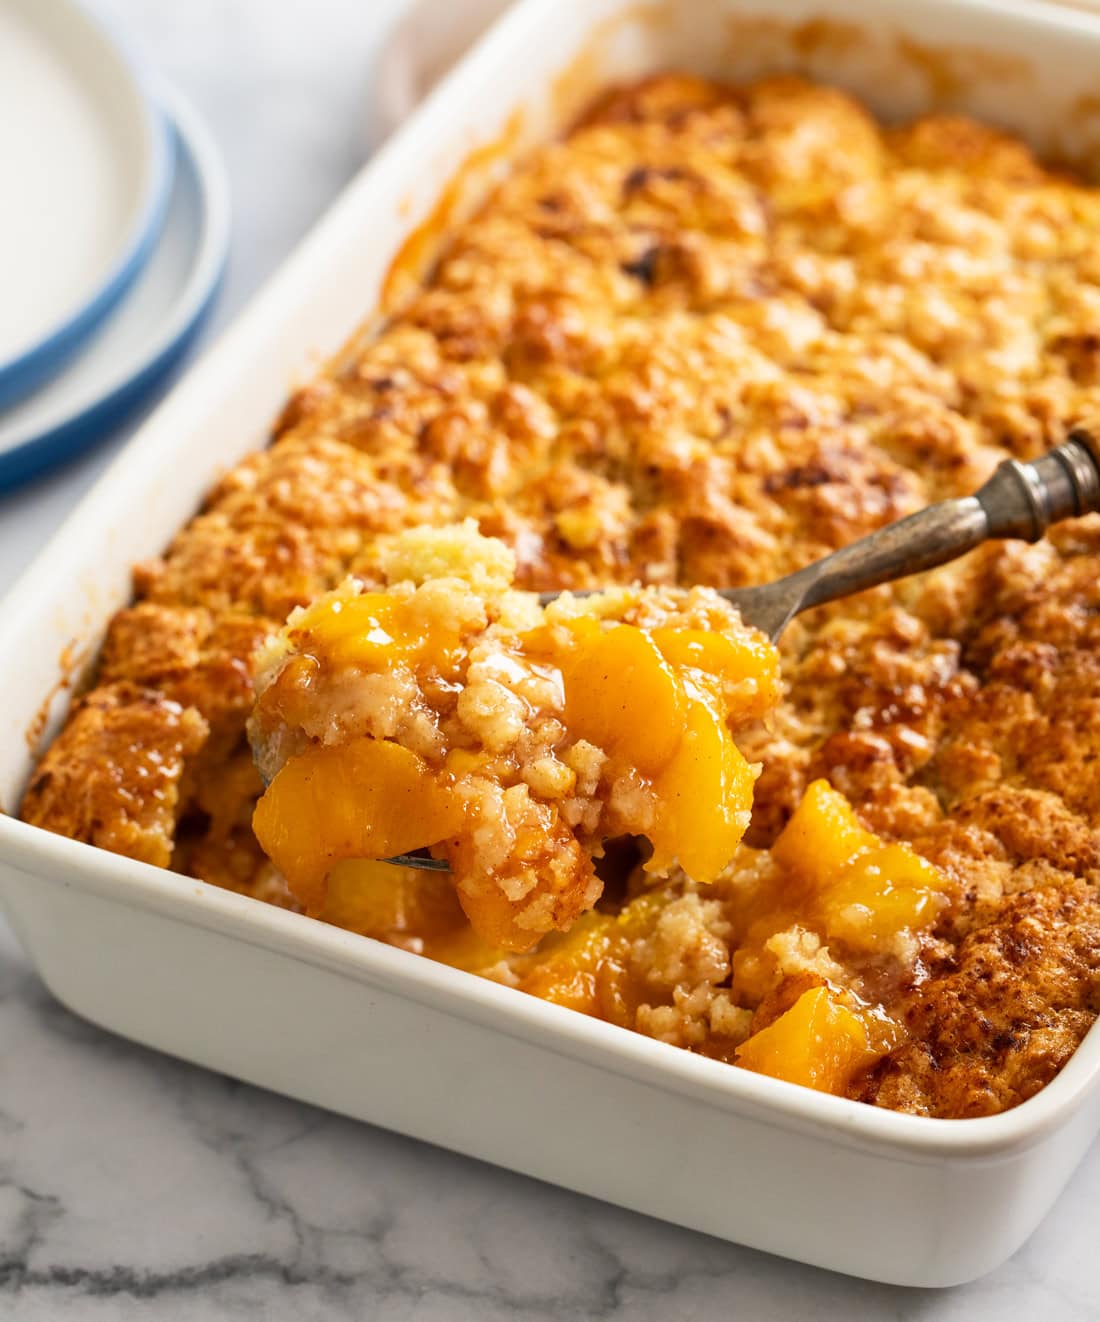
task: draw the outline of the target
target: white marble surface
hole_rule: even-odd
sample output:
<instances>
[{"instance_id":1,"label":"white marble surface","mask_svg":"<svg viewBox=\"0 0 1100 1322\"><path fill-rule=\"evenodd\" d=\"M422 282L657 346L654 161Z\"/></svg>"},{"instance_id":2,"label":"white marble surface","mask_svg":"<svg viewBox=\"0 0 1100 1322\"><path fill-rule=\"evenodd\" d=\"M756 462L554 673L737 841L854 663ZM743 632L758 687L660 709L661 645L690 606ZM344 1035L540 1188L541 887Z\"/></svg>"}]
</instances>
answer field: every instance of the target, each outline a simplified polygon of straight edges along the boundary
<instances>
[{"instance_id":1,"label":"white marble surface","mask_svg":"<svg viewBox=\"0 0 1100 1322\"><path fill-rule=\"evenodd\" d=\"M1100 1316L1093 1213L1100 1176L1100 1149L1094 1152L1036 1236L1009 1264L977 1284L947 1292L908 1291L862 1283L739 1249L290 1102L124 1043L76 1019L48 997L0 919L0 1317L27 1322L115 1319L382 1319L451 1322L533 1319L744 1320L890 1318L940 1322L998 1322L1011 1318L1088 1319ZM355 169L362 150L362 69L383 5L366 0L317 0L288 6L260 0L98 0L148 58L190 94L210 119L225 152L236 193L236 242L215 327L233 313ZM88 457L0 501L0 584L18 572L118 447L118 437Z\"/></svg>"}]
</instances>

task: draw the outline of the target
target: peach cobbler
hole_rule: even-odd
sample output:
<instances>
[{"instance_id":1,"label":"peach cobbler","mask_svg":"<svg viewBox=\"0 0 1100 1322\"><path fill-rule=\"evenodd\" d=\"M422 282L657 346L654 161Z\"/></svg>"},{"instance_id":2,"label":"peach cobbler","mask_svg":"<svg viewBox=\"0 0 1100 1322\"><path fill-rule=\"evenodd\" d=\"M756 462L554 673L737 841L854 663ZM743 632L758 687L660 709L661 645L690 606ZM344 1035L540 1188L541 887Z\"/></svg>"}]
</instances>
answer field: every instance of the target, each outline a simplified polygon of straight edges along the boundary
<instances>
[{"instance_id":1,"label":"peach cobbler","mask_svg":"<svg viewBox=\"0 0 1100 1322\"><path fill-rule=\"evenodd\" d=\"M766 637L749 629L712 589L617 588L579 599L567 594L542 609L536 595L513 590L514 556L501 542L480 536L470 526L405 532L380 554L388 591L364 590L354 579L293 614L286 629L259 659L258 700L250 729L257 765L270 782L253 819L258 841L308 912L323 911L328 874L342 861L380 859L428 846L449 863L462 907L478 935L509 950L526 950L550 930L566 930L599 899L602 887L592 862L608 838L645 835L653 847L644 869L664 876L676 861L699 882L712 881L731 861L749 822L754 774L731 737L731 727L763 715L778 699L778 657Z\"/></svg>"},{"instance_id":2,"label":"peach cobbler","mask_svg":"<svg viewBox=\"0 0 1100 1322\"><path fill-rule=\"evenodd\" d=\"M533 153L449 239L435 269L404 308L291 399L270 446L230 469L162 557L135 570L135 601L112 619L92 682L31 778L21 813L37 825L290 908L720 1061L900 1111L953 1118L996 1113L1028 1099L1056 1075L1100 1012L1100 517L1067 522L1036 546L987 546L948 567L801 616L774 650L708 590L773 579L935 499L972 492L1003 457L1034 457L1100 406L1100 188L1041 166L1021 141L956 115L882 126L845 93L786 76L737 87L667 75L609 94L564 138ZM382 860L425 850L447 869L425 872ZM543 606L535 593L588 590Z\"/></svg>"}]
</instances>

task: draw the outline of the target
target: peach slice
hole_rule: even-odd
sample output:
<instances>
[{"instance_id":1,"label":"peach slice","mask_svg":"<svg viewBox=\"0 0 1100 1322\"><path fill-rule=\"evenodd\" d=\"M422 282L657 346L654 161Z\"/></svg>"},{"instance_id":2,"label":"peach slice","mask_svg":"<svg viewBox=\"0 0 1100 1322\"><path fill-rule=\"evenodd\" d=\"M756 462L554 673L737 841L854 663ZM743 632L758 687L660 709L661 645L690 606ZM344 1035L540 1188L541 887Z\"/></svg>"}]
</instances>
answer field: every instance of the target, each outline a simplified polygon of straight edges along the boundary
<instances>
[{"instance_id":1,"label":"peach slice","mask_svg":"<svg viewBox=\"0 0 1100 1322\"><path fill-rule=\"evenodd\" d=\"M520 984L520 989L539 998L592 1015L600 1015L598 973L609 952L616 920L610 916L591 912L581 917L565 937L558 940L553 949Z\"/></svg>"},{"instance_id":2,"label":"peach slice","mask_svg":"<svg viewBox=\"0 0 1100 1322\"><path fill-rule=\"evenodd\" d=\"M694 671L703 683L720 701L727 719L740 722L760 718L775 706L780 696L779 658L776 648L762 635L733 635L694 629L664 627L654 630L652 636L663 656L676 668Z\"/></svg>"},{"instance_id":3,"label":"peach slice","mask_svg":"<svg viewBox=\"0 0 1100 1322\"><path fill-rule=\"evenodd\" d=\"M507 952L485 941L472 930L460 905L451 877L445 873L397 867L381 861L355 859L338 863L329 874L323 907L318 917L351 931L382 939L456 967L472 971L488 968L502 959Z\"/></svg>"},{"instance_id":4,"label":"peach slice","mask_svg":"<svg viewBox=\"0 0 1100 1322\"><path fill-rule=\"evenodd\" d=\"M774 844L772 854L776 862L817 885L827 884L852 862L855 857L879 844L878 838L861 825L849 802L822 778L809 785L798 807Z\"/></svg>"},{"instance_id":5,"label":"peach slice","mask_svg":"<svg viewBox=\"0 0 1100 1322\"><path fill-rule=\"evenodd\" d=\"M341 666L353 665L373 670L386 670L396 662L416 667L423 662L444 667L458 646L458 635L435 624L429 630L408 603L383 592L368 592L352 597L329 594L315 602L290 628L290 638L297 649L316 653Z\"/></svg>"},{"instance_id":6,"label":"peach slice","mask_svg":"<svg viewBox=\"0 0 1100 1322\"><path fill-rule=\"evenodd\" d=\"M862 1017L846 1006L824 985L803 993L792 1007L767 1026L747 1039L735 1052L736 1063L753 1071L833 1094L842 1093L853 1075L871 1064L883 1053L873 1047Z\"/></svg>"},{"instance_id":7,"label":"peach slice","mask_svg":"<svg viewBox=\"0 0 1100 1322\"><path fill-rule=\"evenodd\" d=\"M466 921L450 878L446 873L397 867L379 860L349 859L336 864L328 876L325 898L320 917L343 928L372 936L389 936L410 933L424 939L447 934L464 926Z\"/></svg>"},{"instance_id":8,"label":"peach slice","mask_svg":"<svg viewBox=\"0 0 1100 1322\"><path fill-rule=\"evenodd\" d=\"M708 703L694 699L689 704L683 739L668 765L654 780L658 804L657 819L649 834L654 851L645 870L663 872L676 860L694 881L711 883L731 859L749 824L754 782L753 771L733 741L725 725Z\"/></svg>"},{"instance_id":9,"label":"peach slice","mask_svg":"<svg viewBox=\"0 0 1100 1322\"><path fill-rule=\"evenodd\" d=\"M662 905L661 898L654 892L646 892L627 903L620 913L614 916L593 911L581 916L567 934L552 934L537 951L537 961L519 982L520 990L555 1003L627 1025L647 989L630 972L629 952L633 941L651 929Z\"/></svg>"},{"instance_id":10,"label":"peach slice","mask_svg":"<svg viewBox=\"0 0 1100 1322\"><path fill-rule=\"evenodd\" d=\"M345 859L381 859L438 843L462 829L463 808L418 755L392 742L361 738L337 747L312 746L286 763L258 802L252 822L258 841L310 913L316 913L324 903L326 877L336 864Z\"/></svg>"},{"instance_id":11,"label":"peach slice","mask_svg":"<svg viewBox=\"0 0 1100 1322\"><path fill-rule=\"evenodd\" d=\"M852 944L886 946L899 931L930 927L948 901L943 891L946 879L935 867L904 845L886 844L859 856L844 870L822 898L822 912L828 936Z\"/></svg>"},{"instance_id":12,"label":"peach slice","mask_svg":"<svg viewBox=\"0 0 1100 1322\"><path fill-rule=\"evenodd\" d=\"M861 825L847 800L822 779L810 784L798 808L773 846L772 857L793 874L795 881L809 886L828 938L872 950L885 949L900 932L930 927L946 904L947 877L907 845L884 842Z\"/></svg>"},{"instance_id":13,"label":"peach slice","mask_svg":"<svg viewBox=\"0 0 1100 1322\"><path fill-rule=\"evenodd\" d=\"M574 736L588 741L645 774L660 772L675 752L683 729L684 694L675 674L650 635L635 627L618 625L606 630L576 630L576 646L562 661L566 722Z\"/></svg>"}]
</instances>

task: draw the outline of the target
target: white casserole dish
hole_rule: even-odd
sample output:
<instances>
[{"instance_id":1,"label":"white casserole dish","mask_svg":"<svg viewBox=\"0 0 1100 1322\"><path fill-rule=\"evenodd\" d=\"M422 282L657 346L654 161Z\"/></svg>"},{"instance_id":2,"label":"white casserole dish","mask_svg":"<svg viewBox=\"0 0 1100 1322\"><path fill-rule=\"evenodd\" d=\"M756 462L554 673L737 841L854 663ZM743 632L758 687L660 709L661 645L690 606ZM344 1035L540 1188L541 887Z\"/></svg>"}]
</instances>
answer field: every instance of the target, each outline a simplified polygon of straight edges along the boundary
<instances>
[{"instance_id":1,"label":"white casserole dish","mask_svg":"<svg viewBox=\"0 0 1100 1322\"><path fill-rule=\"evenodd\" d=\"M121 1034L250 1082L727 1239L860 1276L909 1285L951 1285L998 1266L1037 1226L1100 1127L1100 1033L1094 1030L1060 1076L1040 1095L1005 1116L940 1122L881 1111L725 1066L311 920L44 832L0 817L0 898L45 983L71 1009ZM289 386L341 345L379 298L388 266L472 147L498 139L510 122L509 153L556 130L600 84L668 67L741 78L791 66L850 87L886 117L949 103L1025 132L1042 150L1086 153L1100 126L1090 94L1100 53L1100 17L1047 4L977 0L832 0L826 24L813 0L710 0L639 4L634 0L522 0L473 51L351 186L244 316L154 414L0 609L0 804L14 812L33 759L24 734L49 702L48 738L64 712L63 682L74 653L95 649L109 614L129 598L131 563L160 550L223 468L262 442Z\"/></svg>"}]
</instances>

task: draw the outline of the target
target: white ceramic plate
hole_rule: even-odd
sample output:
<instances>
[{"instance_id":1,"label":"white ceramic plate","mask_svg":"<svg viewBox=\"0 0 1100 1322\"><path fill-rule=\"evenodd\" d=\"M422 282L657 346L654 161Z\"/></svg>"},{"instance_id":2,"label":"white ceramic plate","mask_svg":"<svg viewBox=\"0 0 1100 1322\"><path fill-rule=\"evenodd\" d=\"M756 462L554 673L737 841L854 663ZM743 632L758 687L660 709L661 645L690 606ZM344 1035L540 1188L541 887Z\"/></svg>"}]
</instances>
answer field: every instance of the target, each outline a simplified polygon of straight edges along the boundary
<instances>
[{"instance_id":1,"label":"white ceramic plate","mask_svg":"<svg viewBox=\"0 0 1100 1322\"><path fill-rule=\"evenodd\" d=\"M48 376L87 336L136 275L155 238L170 178L170 159L163 120L145 94L139 74L119 48L72 0L0 0L0 157L4 180L0 223L0 404L28 391Z\"/></svg>"},{"instance_id":2,"label":"white ceramic plate","mask_svg":"<svg viewBox=\"0 0 1100 1322\"><path fill-rule=\"evenodd\" d=\"M92 340L51 381L0 414L0 489L19 481L97 440L155 385L187 347L213 297L224 263L229 235L229 192L218 151L199 116L178 93L165 90L159 94L175 139L176 166L163 226L155 247L130 290L100 327Z\"/></svg>"}]
</instances>

